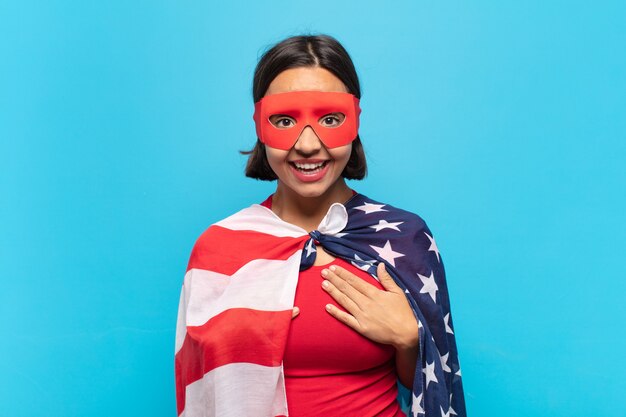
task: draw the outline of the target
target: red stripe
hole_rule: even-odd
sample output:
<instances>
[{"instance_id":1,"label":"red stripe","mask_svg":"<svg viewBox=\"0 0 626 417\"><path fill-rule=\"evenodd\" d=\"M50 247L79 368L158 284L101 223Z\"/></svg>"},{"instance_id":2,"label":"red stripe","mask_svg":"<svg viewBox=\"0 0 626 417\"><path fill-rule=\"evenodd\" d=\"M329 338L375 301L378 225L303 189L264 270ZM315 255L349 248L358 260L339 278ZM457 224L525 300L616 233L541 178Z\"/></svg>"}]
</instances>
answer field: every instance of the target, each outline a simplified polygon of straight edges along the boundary
<instances>
[{"instance_id":1,"label":"red stripe","mask_svg":"<svg viewBox=\"0 0 626 417\"><path fill-rule=\"evenodd\" d=\"M198 239L192 251L188 265L187 270L194 268L209 270L227 275L231 275L252 260L263 259L285 260L291 256L296 250L301 249L308 238L308 234L298 238L288 237L279 237L263 233L246 230L233 230L214 225L206 230Z\"/></svg>"},{"instance_id":2,"label":"red stripe","mask_svg":"<svg viewBox=\"0 0 626 417\"><path fill-rule=\"evenodd\" d=\"M283 356L291 317L291 310L281 311L263 311L240 308L227 310L214 317L202 326L188 326L186 336L182 346L175 358L175 366L178 415L185 409L185 387L201 378L213 369L230 363L245 362L268 366L280 366Z\"/></svg>"}]
</instances>

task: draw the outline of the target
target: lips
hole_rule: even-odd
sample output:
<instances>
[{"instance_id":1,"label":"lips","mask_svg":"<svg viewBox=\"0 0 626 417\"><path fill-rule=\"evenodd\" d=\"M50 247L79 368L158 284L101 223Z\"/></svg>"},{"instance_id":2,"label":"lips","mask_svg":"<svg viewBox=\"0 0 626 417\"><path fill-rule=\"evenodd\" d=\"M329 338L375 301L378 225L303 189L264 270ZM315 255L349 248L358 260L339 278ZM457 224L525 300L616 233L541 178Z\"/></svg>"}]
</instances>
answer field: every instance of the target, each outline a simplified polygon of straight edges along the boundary
<instances>
[{"instance_id":1,"label":"lips","mask_svg":"<svg viewBox=\"0 0 626 417\"><path fill-rule=\"evenodd\" d=\"M310 161L305 162L297 161L292 161L291 164L297 169L305 173L313 173L318 170L322 169L329 161L318 161L314 162Z\"/></svg>"},{"instance_id":2,"label":"lips","mask_svg":"<svg viewBox=\"0 0 626 417\"><path fill-rule=\"evenodd\" d=\"M293 161L289 161L290 168L296 177L303 182L312 182L317 181L323 178L328 170L330 160L297 160Z\"/></svg>"}]
</instances>

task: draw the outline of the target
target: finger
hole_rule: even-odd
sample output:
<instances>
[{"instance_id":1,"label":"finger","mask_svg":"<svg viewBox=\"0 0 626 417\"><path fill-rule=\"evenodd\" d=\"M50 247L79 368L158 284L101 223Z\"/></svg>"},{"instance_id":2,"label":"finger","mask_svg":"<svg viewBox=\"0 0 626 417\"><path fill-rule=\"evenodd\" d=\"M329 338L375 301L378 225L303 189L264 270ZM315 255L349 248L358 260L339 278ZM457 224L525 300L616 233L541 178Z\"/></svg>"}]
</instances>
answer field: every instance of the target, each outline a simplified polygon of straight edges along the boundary
<instances>
[{"instance_id":1,"label":"finger","mask_svg":"<svg viewBox=\"0 0 626 417\"><path fill-rule=\"evenodd\" d=\"M345 280L341 278L332 271L328 269L323 269L320 274L337 289L348 297L356 303L362 308L364 303L367 301L367 297L356 289L350 283Z\"/></svg>"},{"instance_id":2,"label":"finger","mask_svg":"<svg viewBox=\"0 0 626 417\"><path fill-rule=\"evenodd\" d=\"M331 265L329 269L330 271L329 275L335 275L350 286L355 289L360 293L370 298L371 298L380 290L374 286L370 284L358 276L343 268L335 265ZM334 282L340 289L342 286L335 283L336 279Z\"/></svg>"},{"instance_id":3,"label":"finger","mask_svg":"<svg viewBox=\"0 0 626 417\"><path fill-rule=\"evenodd\" d=\"M380 283L386 290L391 292L402 293L402 289L398 286L391 276L387 271L384 262L380 262L377 267L377 275Z\"/></svg>"},{"instance_id":4,"label":"finger","mask_svg":"<svg viewBox=\"0 0 626 417\"><path fill-rule=\"evenodd\" d=\"M292 312L292 319L293 319L297 316L299 315L300 311L298 307L293 307Z\"/></svg>"},{"instance_id":5,"label":"finger","mask_svg":"<svg viewBox=\"0 0 626 417\"><path fill-rule=\"evenodd\" d=\"M361 309L357 302L348 295L335 286L333 283L325 279L322 283L322 288L338 303L347 311L352 314L357 314ZM352 291L358 293L353 288Z\"/></svg>"},{"instance_id":6,"label":"finger","mask_svg":"<svg viewBox=\"0 0 626 417\"><path fill-rule=\"evenodd\" d=\"M339 309L335 306L331 304L326 304L326 311L332 316L341 322L345 324L355 330L360 332L361 327L358 321L354 316Z\"/></svg>"}]
</instances>

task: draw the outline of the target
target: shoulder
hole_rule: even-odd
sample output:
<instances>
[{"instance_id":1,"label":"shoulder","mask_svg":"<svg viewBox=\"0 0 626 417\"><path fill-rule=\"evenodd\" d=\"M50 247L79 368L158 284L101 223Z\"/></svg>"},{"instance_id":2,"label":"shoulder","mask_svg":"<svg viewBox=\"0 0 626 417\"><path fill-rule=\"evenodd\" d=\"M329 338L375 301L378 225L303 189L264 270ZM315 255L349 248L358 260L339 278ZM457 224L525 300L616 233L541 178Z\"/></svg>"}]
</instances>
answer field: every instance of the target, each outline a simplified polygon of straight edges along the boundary
<instances>
[{"instance_id":1,"label":"shoulder","mask_svg":"<svg viewBox=\"0 0 626 417\"><path fill-rule=\"evenodd\" d=\"M259 213L266 209L257 205L253 205L239 211L216 222L207 227L196 239L192 248L188 263L187 269L195 268L215 270L217 264L221 262L228 262L228 259L240 252L245 245L245 243L250 241L255 218L259 218Z\"/></svg>"},{"instance_id":2,"label":"shoulder","mask_svg":"<svg viewBox=\"0 0 626 417\"><path fill-rule=\"evenodd\" d=\"M423 254L432 253L435 249L438 262L440 259L434 236L426 222L419 214L393 206L393 205L378 201L361 194L357 194L345 204L349 216L348 233L358 234L358 238L378 246L384 246L388 244L402 253ZM356 237L351 234L352 239Z\"/></svg>"},{"instance_id":3,"label":"shoulder","mask_svg":"<svg viewBox=\"0 0 626 417\"><path fill-rule=\"evenodd\" d=\"M245 208L222 219L210 225L197 237L192 250L192 257L195 252L207 250L209 248L215 249L220 246L215 244L221 242L227 244L241 236L241 232L254 228L255 220L262 216L265 209L260 206L255 204Z\"/></svg>"},{"instance_id":4,"label":"shoulder","mask_svg":"<svg viewBox=\"0 0 626 417\"><path fill-rule=\"evenodd\" d=\"M394 223L401 222L413 232L425 231L429 231L426 221L418 214L383 202L378 201L361 194L357 194L352 198L345 205L351 219L358 222L378 222L383 225L386 223Z\"/></svg>"},{"instance_id":5,"label":"shoulder","mask_svg":"<svg viewBox=\"0 0 626 417\"><path fill-rule=\"evenodd\" d=\"M232 257L242 252L262 254L269 248L274 248L278 246L284 247L285 243L297 243L303 236L307 236L306 232L296 226L283 221L268 208L258 204L253 204L209 226L197 239L192 250L192 259L209 253Z\"/></svg>"},{"instance_id":6,"label":"shoulder","mask_svg":"<svg viewBox=\"0 0 626 417\"><path fill-rule=\"evenodd\" d=\"M351 228L348 234L353 233L349 238L362 240L377 252L398 260L396 266L428 276L435 270L438 275L443 276L443 268L442 259L433 234L426 222L419 214L393 206L389 204L375 200L361 194L357 194L345 204L349 215L349 224Z\"/></svg>"}]
</instances>

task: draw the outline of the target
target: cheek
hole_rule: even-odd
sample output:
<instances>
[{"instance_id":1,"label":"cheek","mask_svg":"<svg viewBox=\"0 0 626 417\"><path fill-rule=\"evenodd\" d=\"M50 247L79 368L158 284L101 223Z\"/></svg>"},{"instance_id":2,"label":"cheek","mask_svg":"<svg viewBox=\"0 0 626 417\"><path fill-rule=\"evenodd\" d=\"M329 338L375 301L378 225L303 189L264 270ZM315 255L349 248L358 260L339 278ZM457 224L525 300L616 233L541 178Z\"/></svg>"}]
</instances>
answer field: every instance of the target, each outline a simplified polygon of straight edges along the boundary
<instances>
[{"instance_id":1,"label":"cheek","mask_svg":"<svg viewBox=\"0 0 626 417\"><path fill-rule=\"evenodd\" d=\"M282 164L284 164L287 157L288 151L285 151L269 147L266 146L266 157L271 168L275 171Z\"/></svg>"},{"instance_id":2,"label":"cheek","mask_svg":"<svg viewBox=\"0 0 626 417\"><path fill-rule=\"evenodd\" d=\"M343 165L347 164L351 154L352 150L352 144L332 149L330 153L331 153L332 158L336 160L338 164Z\"/></svg>"}]
</instances>

